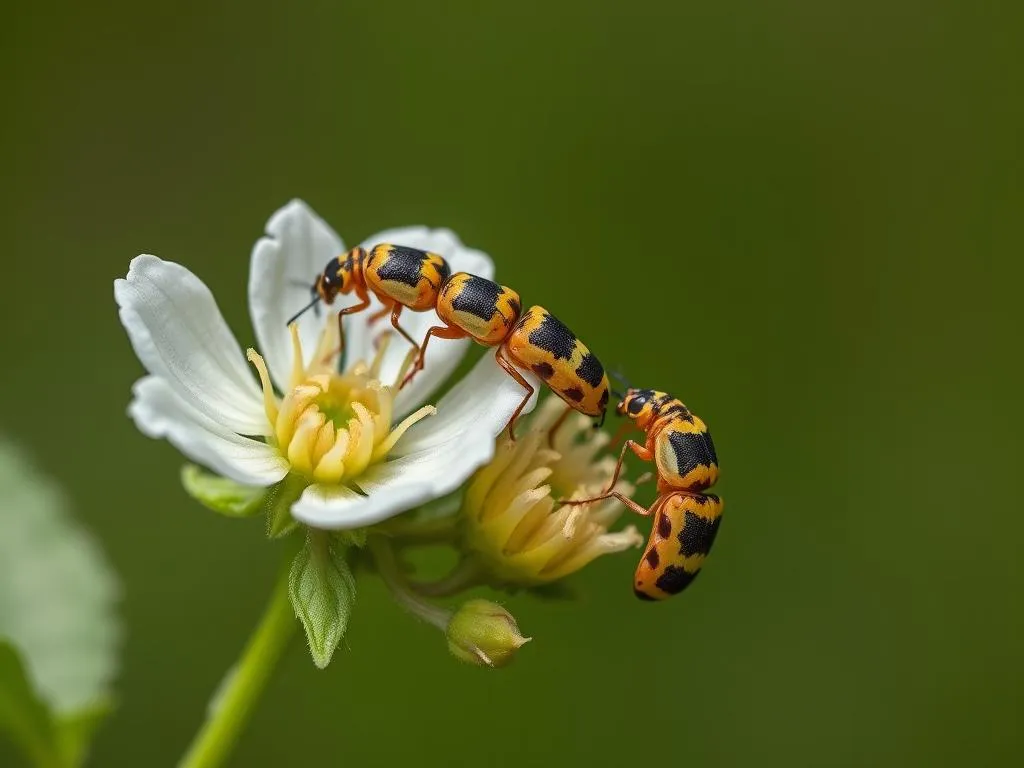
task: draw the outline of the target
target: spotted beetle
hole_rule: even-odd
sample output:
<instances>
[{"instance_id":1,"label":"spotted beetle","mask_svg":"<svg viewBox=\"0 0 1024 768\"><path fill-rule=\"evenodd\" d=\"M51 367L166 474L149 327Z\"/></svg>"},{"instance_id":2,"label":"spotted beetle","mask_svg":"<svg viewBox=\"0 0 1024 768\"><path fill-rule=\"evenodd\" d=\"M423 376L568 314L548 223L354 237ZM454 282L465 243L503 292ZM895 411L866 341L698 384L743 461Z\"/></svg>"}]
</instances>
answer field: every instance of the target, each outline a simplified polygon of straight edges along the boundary
<instances>
[{"instance_id":1,"label":"spotted beetle","mask_svg":"<svg viewBox=\"0 0 1024 768\"><path fill-rule=\"evenodd\" d=\"M369 318L372 323L390 312L392 325L414 348L420 346L398 322L404 308L422 312L434 308L441 288L450 276L450 267L443 257L438 254L395 244L379 244L368 251L358 247L332 259L310 288L314 299L288 321L289 325L306 311L320 302L331 306L339 294L355 293L359 303L341 309L338 314L339 336L344 347L343 317L369 308L371 291L382 303L384 307Z\"/></svg>"},{"instance_id":2,"label":"spotted beetle","mask_svg":"<svg viewBox=\"0 0 1024 768\"><path fill-rule=\"evenodd\" d=\"M565 415L574 410L601 419L598 426L603 423L609 396L609 383L602 364L575 335L553 315L542 307L534 306L521 315L521 299L516 291L484 278L466 273L454 273L442 287L436 306L437 315L444 324L428 330L415 363L402 385L407 384L424 365L426 350L431 337L454 339L469 337L485 346L498 347L495 357L499 365L527 391L505 428L513 440L516 422L535 389L515 366L532 371L569 406ZM551 428L553 433L565 416Z\"/></svg>"},{"instance_id":3,"label":"spotted beetle","mask_svg":"<svg viewBox=\"0 0 1024 768\"><path fill-rule=\"evenodd\" d=\"M601 495L587 499L562 501L567 504L581 504L612 497L616 498L636 513L654 518L646 549L634 575L634 592L640 599L659 600L677 594L687 587L698 574L716 538L724 504L717 495L702 493L717 482L719 471L717 455L707 426L680 401L663 392L628 388L615 409L618 414L627 416L646 434L644 444L628 439L624 444L609 486ZM614 489L628 449L644 461L654 461L657 471L658 498L647 509Z\"/></svg>"}]
</instances>

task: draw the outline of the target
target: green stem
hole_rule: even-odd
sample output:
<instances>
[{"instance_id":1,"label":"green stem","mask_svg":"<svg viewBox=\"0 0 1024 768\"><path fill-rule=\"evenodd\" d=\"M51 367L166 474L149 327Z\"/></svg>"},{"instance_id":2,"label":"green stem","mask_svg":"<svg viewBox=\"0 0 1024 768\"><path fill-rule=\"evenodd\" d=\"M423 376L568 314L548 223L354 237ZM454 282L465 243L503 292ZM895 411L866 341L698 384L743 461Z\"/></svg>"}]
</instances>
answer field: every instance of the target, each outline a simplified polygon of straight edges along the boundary
<instances>
[{"instance_id":1,"label":"green stem","mask_svg":"<svg viewBox=\"0 0 1024 768\"><path fill-rule=\"evenodd\" d=\"M410 582L409 586L420 595L430 597L448 597L464 591L470 588L481 585L482 570L478 562L465 556L450 572L439 580L428 582Z\"/></svg>"},{"instance_id":2,"label":"green stem","mask_svg":"<svg viewBox=\"0 0 1024 768\"><path fill-rule=\"evenodd\" d=\"M426 621L444 632L453 615L451 611L423 600L412 589L405 578L396 560L394 552L386 538L378 535L369 537L368 544L380 576L396 601L412 614Z\"/></svg>"},{"instance_id":3,"label":"green stem","mask_svg":"<svg viewBox=\"0 0 1024 768\"><path fill-rule=\"evenodd\" d=\"M287 565L281 570L271 598L236 667L231 671L209 707L208 717L179 764L179 768L213 768L222 764L229 754L261 695L280 657L295 633L296 620L288 595L289 569Z\"/></svg>"}]
</instances>

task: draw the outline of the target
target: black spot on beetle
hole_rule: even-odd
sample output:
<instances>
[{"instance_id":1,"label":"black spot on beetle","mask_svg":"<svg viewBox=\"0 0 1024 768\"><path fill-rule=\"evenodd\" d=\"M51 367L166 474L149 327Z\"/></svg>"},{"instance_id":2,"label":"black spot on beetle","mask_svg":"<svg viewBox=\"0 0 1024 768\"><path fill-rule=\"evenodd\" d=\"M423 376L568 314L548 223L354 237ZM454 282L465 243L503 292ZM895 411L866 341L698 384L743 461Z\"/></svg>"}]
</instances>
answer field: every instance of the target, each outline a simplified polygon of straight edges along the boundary
<instances>
[{"instance_id":1,"label":"black spot on beetle","mask_svg":"<svg viewBox=\"0 0 1024 768\"><path fill-rule=\"evenodd\" d=\"M532 370L543 379L548 379L555 373L553 368L548 362L542 362L532 366Z\"/></svg>"},{"instance_id":2,"label":"black spot on beetle","mask_svg":"<svg viewBox=\"0 0 1024 768\"><path fill-rule=\"evenodd\" d=\"M705 429L704 433L706 440L707 448L710 454L712 462L717 466L718 460L717 453L709 429Z\"/></svg>"},{"instance_id":3,"label":"black spot on beetle","mask_svg":"<svg viewBox=\"0 0 1024 768\"><path fill-rule=\"evenodd\" d=\"M564 395L570 400L577 403L583 400L584 394L581 389L574 387L570 387L564 391Z\"/></svg>"},{"instance_id":4,"label":"black spot on beetle","mask_svg":"<svg viewBox=\"0 0 1024 768\"><path fill-rule=\"evenodd\" d=\"M655 583L656 587L669 594L677 594L685 589L694 579L698 575L699 571L691 573L679 566L669 565Z\"/></svg>"},{"instance_id":5,"label":"black spot on beetle","mask_svg":"<svg viewBox=\"0 0 1024 768\"><path fill-rule=\"evenodd\" d=\"M693 416L687 407L679 401L675 400L663 408L661 412L662 416L671 416L689 423L693 424Z\"/></svg>"},{"instance_id":6,"label":"black spot on beetle","mask_svg":"<svg viewBox=\"0 0 1024 768\"><path fill-rule=\"evenodd\" d=\"M662 512L658 514L658 518L656 524L658 534L662 539L666 539L671 535L672 525L670 517Z\"/></svg>"},{"instance_id":7,"label":"black spot on beetle","mask_svg":"<svg viewBox=\"0 0 1024 768\"><path fill-rule=\"evenodd\" d=\"M634 592L635 596L641 600L648 601L656 601L656 598L653 597L644 592L638 587L634 587Z\"/></svg>"},{"instance_id":8,"label":"black spot on beetle","mask_svg":"<svg viewBox=\"0 0 1024 768\"><path fill-rule=\"evenodd\" d=\"M680 544L680 552L685 557L696 555L707 555L710 551L718 532L721 516L717 516L712 520L687 510L684 517L684 524L677 537Z\"/></svg>"},{"instance_id":9,"label":"black spot on beetle","mask_svg":"<svg viewBox=\"0 0 1024 768\"><path fill-rule=\"evenodd\" d=\"M609 400L609 391L605 388L600 396L598 405L602 412L604 411L606 407Z\"/></svg>"},{"instance_id":10,"label":"black spot on beetle","mask_svg":"<svg viewBox=\"0 0 1024 768\"><path fill-rule=\"evenodd\" d=\"M461 289L452 302L452 308L457 311L465 312L485 320L491 320L496 310L497 299L502 293L501 285L487 279L471 275L462 285Z\"/></svg>"},{"instance_id":11,"label":"black spot on beetle","mask_svg":"<svg viewBox=\"0 0 1024 768\"><path fill-rule=\"evenodd\" d=\"M653 403L655 410L662 412L663 409L676 399L665 393L661 393L658 397L654 398Z\"/></svg>"},{"instance_id":12,"label":"black spot on beetle","mask_svg":"<svg viewBox=\"0 0 1024 768\"><path fill-rule=\"evenodd\" d=\"M442 258L440 260L436 265L440 280L440 284L433 287L437 289L447 282L451 275L451 268L447 261Z\"/></svg>"},{"instance_id":13,"label":"black spot on beetle","mask_svg":"<svg viewBox=\"0 0 1024 768\"><path fill-rule=\"evenodd\" d=\"M576 371L577 376L594 388L598 387L602 383L605 373L602 365L593 353L587 352L583 357Z\"/></svg>"},{"instance_id":14,"label":"black spot on beetle","mask_svg":"<svg viewBox=\"0 0 1024 768\"><path fill-rule=\"evenodd\" d=\"M645 559L650 567L656 569L660 563L660 557L655 547L652 547L645 555Z\"/></svg>"},{"instance_id":15,"label":"black spot on beetle","mask_svg":"<svg viewBox=\"0 0 1024 768\"><path fill-rule=\"evenodd\" d=\"M515 298L510 298L508 303L511 310L513 316L518 316L522 309L521 304L519 300Z\"/></svg>"},{"instance_id":16,"label":"black spot on beetle","mask_svg":"<svg viewBox=\"0 0 1024 768\"><path fill-rule=\"evenodd\" d=\"M701 466L713 466L718 462L709 435L705 432L695 433L676 431L670 431L668 437L676 459L676 470L680 477L685 477Z\"/></svg>"},{"instance_id":17,"label":"black spot on beetle","mask_svg":"<svg viewBox=\"0 0 1024 768\"><path fill-rule=\"evenodd\" d=\"M529 334L529 342L537 347L550 353L557 359L563 359L567 360L571 358L576 348L576 337L567 327L548 312L543 318L540 325Z\"/></svg>"},{"instance_id":18,"label":"black spot on beetle","mask_svg":"<svg viewBox=\"0 0 1024 768\"><path fill-rule=\"evenodd\" d=\"M428 260L428 254L423 251L403 246L391 245L387 252L387 257L383 264L374 269L381 280L398 282L415 287L421 278L423 264Z\"/></svg>"}]
</instances>

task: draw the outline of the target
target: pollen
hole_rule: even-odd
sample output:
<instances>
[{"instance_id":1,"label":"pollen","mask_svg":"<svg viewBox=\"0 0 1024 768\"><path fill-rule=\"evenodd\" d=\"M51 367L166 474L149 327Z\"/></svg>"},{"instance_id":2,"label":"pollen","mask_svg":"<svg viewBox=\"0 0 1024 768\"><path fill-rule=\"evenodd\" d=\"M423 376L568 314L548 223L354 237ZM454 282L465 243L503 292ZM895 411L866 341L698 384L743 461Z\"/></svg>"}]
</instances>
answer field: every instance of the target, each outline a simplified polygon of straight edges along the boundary
<instances>
[{"instance_id":1,"label":"pollen","mask_svg":"<svg viewBox=\"0 0 1024 768\"><path fill-rule=\"evenodd\" d=\"M329 322L310 366L303 365L303 351L296 324L290 326L293 349L293 362L289 390L280 399L274 391L265 361L255 350L249 349L246 356L256 369L261 382L266 413L270 427L267 438L291 464L291 472L320 484L341 484L353 480L373 464L383 460L401 436L416 422L437 412L433 406L423 406L396 425L392 424L394 399L411 359L407 360L393 383L384 384L378 378L389 337L379 346L371 363L360 362L344 373L336 373L336 356L328 351L337 348L329 333L337 327Z\"/></svg>"}]
</instances>

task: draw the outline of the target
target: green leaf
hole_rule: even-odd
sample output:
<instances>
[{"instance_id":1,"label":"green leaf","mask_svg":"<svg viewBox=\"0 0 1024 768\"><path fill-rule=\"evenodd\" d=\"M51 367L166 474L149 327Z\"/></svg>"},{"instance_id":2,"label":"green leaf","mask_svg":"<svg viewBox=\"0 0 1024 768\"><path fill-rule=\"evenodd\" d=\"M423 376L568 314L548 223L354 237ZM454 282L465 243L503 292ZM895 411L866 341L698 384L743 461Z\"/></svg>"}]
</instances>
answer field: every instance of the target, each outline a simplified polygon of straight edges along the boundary
<instances>
[{"instance_id":1,"label":"green leaf","mask_svg":"<svg viewBox=\"0 0 1024 768\"><path fill-rule=\"evenodd\" d=\"M186 492L201 504L215 512L230 517L242 518L251 516L259 511L267 493L267 488L241 485L231 480L206 472L196 465L186 464L181 469L181 482Z\"/></svg>"},{"instance_id":2,"label":"green leaf","mask_svg":"<svg viewBox=\"0 0 1024 768\"><path fill-rule=\"evenodd\" d=\"M60 765L56 752L53 723L48 707L37 695L27 676L19 654L14 645L4 639L0 639L0 732L4 733L38 766Z\"/></svg>"},{"instance_id":3,"label":"green leaf","mask_svg":"<svg viewBox=\"0 0 1024 768\"><path fill-rule=\"evenodd\" d=\"M23 696L27 687L47 715L48 741L40 742L38 706L18 705L18 743L29 750L40 765L74 766L84 757L90 730L84 723L98 724L101 711L109 711L111 682L117 670L121 628L115 609L121 588L96 541L70 516L67 500L53 481L39 472L0 435L0 607L0 636L10 642L3 661L5 679L0 685L0 695ZM15 669L19 669L26 683L18 684ZM25 733L34 734L32 741L25 741ZM47 745L45 753L39 752L43 743ZM26 732L25 723L35 725Z\"/></svg>"},{"instance_id":4,"label":"green leaf","mask_svg":"<svg viewBox=\"0 0 1024 768\"><path fill-rule=\"evenodd\" d=\"M346 631L355 595L355 581L345 557L345 548L327 532L310 529L305 545L293 561L289 577L289 596L293 607L305 630L313 661L321 670L327 666Z\"/></svg>"},{"instance_id":5,"label":"green leaf","mask_svg":"<svg viewBox=\"0 0 1024 768\"><path fill-rule=\"evenodd\" d=\"M87 756L93 735L100 725L114 710L114 702L111 698L98 700L88 707L59 719L56 725L56 736L57 748L62 758L63 764L67 766L81 766Z\"/></svg>"}]
</instances>

